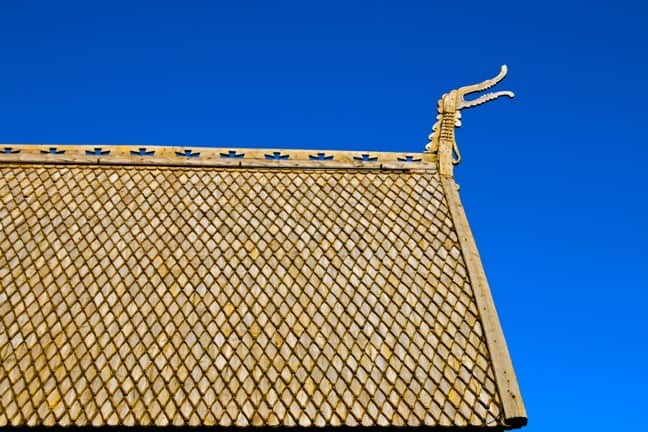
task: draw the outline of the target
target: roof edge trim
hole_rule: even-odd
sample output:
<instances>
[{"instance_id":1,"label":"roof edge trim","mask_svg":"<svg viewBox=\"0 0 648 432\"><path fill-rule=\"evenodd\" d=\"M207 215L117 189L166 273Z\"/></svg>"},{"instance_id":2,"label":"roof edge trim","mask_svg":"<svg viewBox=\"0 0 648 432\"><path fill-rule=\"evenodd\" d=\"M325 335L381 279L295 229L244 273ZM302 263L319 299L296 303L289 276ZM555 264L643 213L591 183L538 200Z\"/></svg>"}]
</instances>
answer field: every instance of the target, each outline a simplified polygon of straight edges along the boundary
<instances>
[{"instance_id":1,"label":"roof edge trim","mask_svg":"<svg viewBox=\"0 0 648 432\"><path fill-rule=\"evenodd\" d=\"M441 182L455 226L469 276L474 292L475 301L480 313L480 317L488 349L491 355L493 370L503 409L503 421L508 428L518 428L527 425L527 415L512 362L504 336L478 250L463 207L458 191L458 186L452 178L441 175Z\"/></svg>"},{"instance_id":2,"label":"roof edge trim","mask_svg":"<svg viewBox=\"0 0 648 432\"><path fill-rule=\"evenodd\" d=\"M436 155L419 153L306 150L198 147L122 145L24 145L0 144L0 163L74 164L93 165L125 165L227 167L336 169L344 168L361 169L389 169L413 171L424 170L437 170Z\"/></svg>"}]
</instances>

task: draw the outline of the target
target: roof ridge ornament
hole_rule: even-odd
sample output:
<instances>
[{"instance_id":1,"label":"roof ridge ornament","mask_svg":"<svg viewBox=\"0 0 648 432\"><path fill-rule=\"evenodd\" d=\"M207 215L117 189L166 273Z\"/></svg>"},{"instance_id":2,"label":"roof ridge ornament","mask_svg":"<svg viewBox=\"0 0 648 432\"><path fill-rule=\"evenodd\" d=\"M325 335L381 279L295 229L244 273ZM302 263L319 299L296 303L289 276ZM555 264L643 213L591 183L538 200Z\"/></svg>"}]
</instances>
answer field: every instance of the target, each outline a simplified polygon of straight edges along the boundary
<instances>
[{"instance_id":1,"label":"roof ridge ornament","mask_svg":"<svg viewBox=\"0 0 648 432\"><path fill-rule=\"evenodd\" d=\"M438 102L438 113L426 146L425 151L429 153L437 153L441 175L453 176L453 165L460 164L461 156L456 142L454 129L461 126L461 109L477 106L503 96L514 97L514 93L510 91L501 91L488 93L470 101L463 98L467 95L486 90L494 86L505 78L507 74L507 65L502 65L500 71L495 77L476 84L464 86L446 93L442 95Z\"/></svg>"}]
</instances>

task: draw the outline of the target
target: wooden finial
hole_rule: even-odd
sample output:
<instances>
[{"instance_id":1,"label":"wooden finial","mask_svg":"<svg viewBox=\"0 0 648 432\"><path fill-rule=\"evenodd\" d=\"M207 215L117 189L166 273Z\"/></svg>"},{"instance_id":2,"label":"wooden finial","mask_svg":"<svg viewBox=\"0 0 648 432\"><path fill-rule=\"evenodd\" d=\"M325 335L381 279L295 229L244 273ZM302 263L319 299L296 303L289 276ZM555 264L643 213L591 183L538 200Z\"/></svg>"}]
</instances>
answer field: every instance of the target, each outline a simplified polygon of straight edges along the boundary
<instances>
[{"instance_id":1,"label":"wooden finial","mask_svg":"<svg viewBox=\"0 0 648 432\"><path fill-rule=\"evenodd\" d=\"M487 90L503 80L507 73L507 65L502 65L500 71L495 77L476 84L458 88L442 95L438 102L438 112L435 123L429 136L429 141L425 148L425 152L437 153L441 175L452 176L452 167L461 162L461 156L456 143L454 129L461 126L461 109L473 107L498 98L502 96L514 97L514 93L510 91L503 91L488 93L472 100L464 100L465 95Z\"/></svg>"}]
</instances>

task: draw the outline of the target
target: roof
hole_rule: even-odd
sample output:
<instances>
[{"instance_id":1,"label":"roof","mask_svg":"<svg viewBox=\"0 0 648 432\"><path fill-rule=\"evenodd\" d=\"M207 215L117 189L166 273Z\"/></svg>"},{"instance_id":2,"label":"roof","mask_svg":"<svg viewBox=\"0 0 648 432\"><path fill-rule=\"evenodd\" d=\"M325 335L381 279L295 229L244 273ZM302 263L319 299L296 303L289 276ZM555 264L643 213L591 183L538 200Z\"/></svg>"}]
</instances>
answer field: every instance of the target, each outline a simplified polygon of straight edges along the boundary
<instances>
[{"instance_id":1,"label":"roof","mask_svg":"<svg viewBox=\"0 0 648 432\"><path fill-rule=\"evenodd\" d=\"M256 425L470 426L499 429L525 425L526 415L484 272L452 178L440 175L435 154L368 153L243 149L105 146L43 146L15 145L0 151L0 425Z\"/></svg>"}]
</instances>

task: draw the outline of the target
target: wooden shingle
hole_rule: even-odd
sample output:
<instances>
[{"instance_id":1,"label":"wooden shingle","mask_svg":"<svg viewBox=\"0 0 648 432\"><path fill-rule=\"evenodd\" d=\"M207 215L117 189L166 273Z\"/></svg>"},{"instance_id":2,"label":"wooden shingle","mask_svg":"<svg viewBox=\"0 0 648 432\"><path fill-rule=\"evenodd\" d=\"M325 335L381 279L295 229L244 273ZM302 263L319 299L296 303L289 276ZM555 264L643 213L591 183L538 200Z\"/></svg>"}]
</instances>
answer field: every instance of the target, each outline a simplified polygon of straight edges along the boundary
<instances>
[{"instance_id":1,"label":"wooden shingle","mask_svg":"<svg viewBox=\"0 0 648 432\"><path fill-rule=\"evenodd\" d=\"M332 159L307 151L279 151L283 159L273 158L273 151L236 149L231 157L228 149L199 149L106 147L99 151L84 147L58 146L55 152L36 146L12 146L20 151L0 155L0 425L139 425L334 426L338 425L511 427L524 424L524 409L481 265L452 180L440 177L434 156L381 153L367 155L328 151Z\"/></svg>"}]
</instances>

